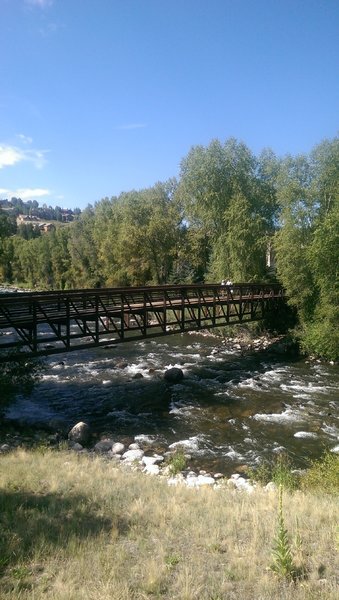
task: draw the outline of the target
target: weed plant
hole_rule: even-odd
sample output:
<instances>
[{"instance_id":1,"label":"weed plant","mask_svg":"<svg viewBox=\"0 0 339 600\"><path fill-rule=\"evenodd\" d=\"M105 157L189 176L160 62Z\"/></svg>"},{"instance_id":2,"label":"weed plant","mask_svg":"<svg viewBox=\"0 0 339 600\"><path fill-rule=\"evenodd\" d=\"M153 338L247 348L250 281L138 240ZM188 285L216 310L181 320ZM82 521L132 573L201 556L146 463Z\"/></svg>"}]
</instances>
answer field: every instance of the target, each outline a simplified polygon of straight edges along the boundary
<instances>
[{"instance_id":1,"label":"weed plant","mask_svg":"<svg viewBox=\"0 0 339 600\"><path fill-rule=\"evenodd\" d=\"M303 564L297 566L292 557L292 550L287 529L286 530L283 512L283 487L280 483L279 488L278 524L278 531L274 542L273 555L273 562L271 565L271 570L279 576L288 580L296 580L297 578L306 577L306 570ZM302 543L299 532L296 538L296 545L300 555L301 553Z\"/></svg>"}]
</instances>

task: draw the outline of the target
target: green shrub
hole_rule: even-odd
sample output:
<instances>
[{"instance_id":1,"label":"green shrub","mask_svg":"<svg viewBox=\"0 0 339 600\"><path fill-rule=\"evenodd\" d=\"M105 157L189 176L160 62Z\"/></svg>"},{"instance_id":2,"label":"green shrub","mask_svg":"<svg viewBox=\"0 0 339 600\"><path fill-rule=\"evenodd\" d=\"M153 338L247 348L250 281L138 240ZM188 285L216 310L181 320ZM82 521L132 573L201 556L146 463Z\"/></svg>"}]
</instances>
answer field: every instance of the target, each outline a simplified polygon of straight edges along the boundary
<instances>
[{"instance_id":1,"label":"green shrub","mask_svg":"<svg viewBox=\"0 0 339 600\"><path fill-rule=\"evenodd\" d=\"M26 394L30 393L43 368L43 364L39 359L17 360L19 359L11 360L9 352L8 357L10 359L6 362L0 363L0 369L1 397L0 406L4 404L12 398L14 394L20 392Z\"/></svg>"},{"instance_id":2,"label":"green shrub","mask_svg":"<svg viewBox=\"0 0 339 600\"><path fill-rule=\"evenodd\" d=\"M292 472L292 465L287 453L280 453L275 459L273 463L265 462L260 465L257 469L251 470L249 474L251 478L263 485L265 485L271 481L277 486L281 486L286 489L292 490L297 488L299 485L299 480L296 474Z\"/></svg>"},{"instance_id":3,"label":"green shrub","mask_svg":"<svg viewBox=\"0 0 339 600\"><path fill-rule=\"evenodd\" d=\"M318 490L332 494L339 494L339 457L337 454L327 451L321 458L313 462L311 466L301 480L301 485L304 490Z\"/></svg>"},{"instance_id":4,"label":"green shrub","mask_svg":"<svg viewBox=\"0 0 339 600\"><path fill-rule=\"evenodd\" d=\"M320 318L311 323L305 323L302 335L302 346L306 353L310 354L314 354L328 360L339 361L339 328L337 327L339 315L339 306L326 306L326 314L321 316Z\"/></svg>"},{"instance_id":5,"label":"green shrub","mask_svg":"<svg viewBox=\"0 0 339 600\"><path fill-rule=\"evenodd\" d=\"M173 455L168 459L168 464L170 472L173 476L179 473L185 469L187 464L187 460L185 456L184 451L181 449L177 449Z\"/></svg>"}]
</instances>

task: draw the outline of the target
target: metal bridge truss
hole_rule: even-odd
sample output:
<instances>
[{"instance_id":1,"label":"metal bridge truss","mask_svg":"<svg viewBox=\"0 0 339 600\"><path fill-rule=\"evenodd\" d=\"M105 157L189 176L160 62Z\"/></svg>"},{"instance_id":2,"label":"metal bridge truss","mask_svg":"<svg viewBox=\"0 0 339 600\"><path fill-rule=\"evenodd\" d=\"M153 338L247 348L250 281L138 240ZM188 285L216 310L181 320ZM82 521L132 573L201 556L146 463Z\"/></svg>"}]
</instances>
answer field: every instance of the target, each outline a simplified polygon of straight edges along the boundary
<instances>
[{"instance_id":1,"label":"metal bridge truss","mask_svg":"<svg viewBox=\"0 0 339 600\"><path fill-rule=\"evenodd\" d=\"M123 342L178 333L187 331L218 327L262 319L267 310L277 310L284 297L283 289L278 285L256 284L235 284L230 287L213 284L94 289L52 292L8 293L0 296L0 361L21 357L45 355L97 346L107 346Z\"/></svg>"}]
</instances>

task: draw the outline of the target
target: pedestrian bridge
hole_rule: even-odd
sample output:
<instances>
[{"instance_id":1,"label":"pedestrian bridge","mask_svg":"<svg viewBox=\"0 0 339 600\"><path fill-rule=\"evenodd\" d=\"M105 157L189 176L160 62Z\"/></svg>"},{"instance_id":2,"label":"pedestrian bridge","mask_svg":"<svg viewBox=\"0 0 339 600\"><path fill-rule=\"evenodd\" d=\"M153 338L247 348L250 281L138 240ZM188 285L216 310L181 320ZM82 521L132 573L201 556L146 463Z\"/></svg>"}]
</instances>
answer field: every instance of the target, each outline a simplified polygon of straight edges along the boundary
<instances>
[{"instance_id":1,"label":"pedestrian bridge","mask_svg":"<svg viewBox=\"0 0 339 600\"><path fill-rule=\"evenodd\" d=\"M45 292L6 293L0 295L0 362L23 357L47 355L92 347L107 346L130 341L169 335L177 333L249 322L262 319L267 311L278 310L284 300L284 289L278 284L253 284L242 283L229 286L217 284L172 285L140 287L106 288Z\"/></svg>"}]
</instances>

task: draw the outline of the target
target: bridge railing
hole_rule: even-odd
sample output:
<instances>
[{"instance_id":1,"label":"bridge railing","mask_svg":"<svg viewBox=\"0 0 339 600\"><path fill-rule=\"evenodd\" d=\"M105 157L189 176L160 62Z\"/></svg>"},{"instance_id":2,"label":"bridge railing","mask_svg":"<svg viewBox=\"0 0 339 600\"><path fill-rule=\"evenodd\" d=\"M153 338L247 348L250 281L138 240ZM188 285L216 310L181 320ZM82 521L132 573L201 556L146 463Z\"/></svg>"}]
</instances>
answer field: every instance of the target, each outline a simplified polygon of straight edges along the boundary
<instances>
[{"instance_id":1,"label":"bridge railing","mask_svg":"<svg viewBox=\"0 0 339 600\"><path fill-rule=\"evenodd\" d=\"M81 345L98 345L102 343L111 343L150 336L161 335L205 327L212 327L262 318L263 311L267 303L283 297L284 293L279 284L236 283L229 286L199 283L191 285L172 285L85 289L43 292L8 293L0 295L0 330L8 330L0 338L0 350L14 348L18 349L28 347L31 354L45 354L70 350ZM107 333L115 336L107 341Z\"/></svg>"}]
</instances>

